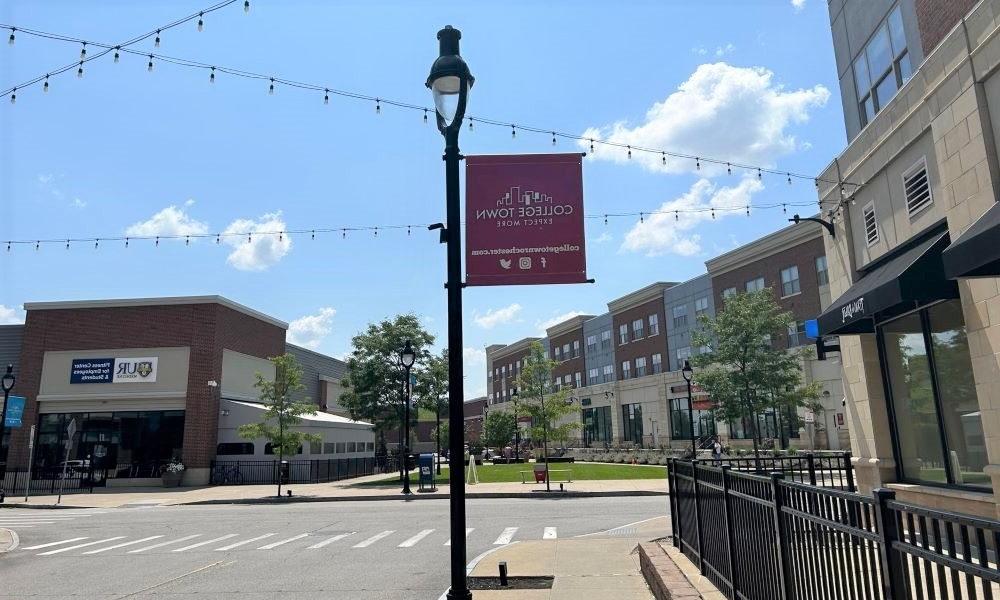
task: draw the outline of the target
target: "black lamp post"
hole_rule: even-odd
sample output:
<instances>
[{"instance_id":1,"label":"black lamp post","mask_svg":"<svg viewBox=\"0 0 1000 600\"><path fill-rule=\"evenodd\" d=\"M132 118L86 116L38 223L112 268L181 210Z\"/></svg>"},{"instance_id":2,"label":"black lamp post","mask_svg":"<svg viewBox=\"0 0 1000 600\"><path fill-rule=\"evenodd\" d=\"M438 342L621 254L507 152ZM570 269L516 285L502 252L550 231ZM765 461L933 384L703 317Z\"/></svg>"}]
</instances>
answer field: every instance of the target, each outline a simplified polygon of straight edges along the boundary
<instances>
[{"instance_id":1,"label":"black lamp post","mask_svg":"<svg viewBox=\"0 0 1000 600\"><path fill-rule=\"evenodd\" d=\"M416 356L411 344L411 340L406 340L403 348L400 354L399 361L404 370L405 381L404 386L405 391L404 442L402 447L403 451L404 473L402 494L407 495L413 494L410 489L409 472L409 464L408 460L410 452L410 412L411 398L410 371L415 361Z\"/></svg>"},{"instance_id":2,"label":"black lamp post","mask_svg":"<svg viewBox=\"0 0 1000 600\"><path fill-rule=\"evenodd\" d=\"M687 385L688 408L689 418L689 424L691 433L692 455L692 460L697 459L697 454L693 415L692 382L693 370L690 364L689 360L685 360L682 370L682 375Z\"/></svg>"},{"instance_id":3,"label":"black lamp post","mask_svg":"<svg viewBox=\"0 0 1000 600\"><path fill-rule=\"evenodd\" d=\"M515 433L515 461L520 462L519 452L520 440L520 428L518 418L518 394L516 389L511 390L511 400L514 405Z\"/></svg>"},{"instance_id":4,"label":"black lamp post","mask_svg":"<svg viewBox=\"0 0 1000 600\"><path fill-rule=\"evenodd\" d=\"M449 25L438 32L439 55L432 66L425 85L431 89L436 107L436 120L438 128L445 138L446 190L446 210L447 224L440 239L447 244L448 342L449 354L449 447L451 459L450 480L451 584L447 597L451 600L472 600L466 581L465 490L464 469L455 467L453 458L464 456L464 443L462 295L462 264L459 163L461 159L458 143L459 134L467 103L468 93L475 80L459 51L460 32Z\"/></svg>"},{"instance_id":5,"label":"black lamp post","mask_svg":"<svg viewBox=\"0 0 1000 600\"><path fill-rule=\"evenodd\" d=\"M16 379L13 373L13 364L8 364L6 368L6 372L2 377L2 388L4 395L4 404L2 410L0 410L0 450L3 454L3 463L0 463L0 484L4 481L6 472L7 456L5 451L4 438L6 431L6 416L8 407L10 392L15 383ZM0 486L0 501L3 497L2 486Z\"/></svg>"}]
</instances>

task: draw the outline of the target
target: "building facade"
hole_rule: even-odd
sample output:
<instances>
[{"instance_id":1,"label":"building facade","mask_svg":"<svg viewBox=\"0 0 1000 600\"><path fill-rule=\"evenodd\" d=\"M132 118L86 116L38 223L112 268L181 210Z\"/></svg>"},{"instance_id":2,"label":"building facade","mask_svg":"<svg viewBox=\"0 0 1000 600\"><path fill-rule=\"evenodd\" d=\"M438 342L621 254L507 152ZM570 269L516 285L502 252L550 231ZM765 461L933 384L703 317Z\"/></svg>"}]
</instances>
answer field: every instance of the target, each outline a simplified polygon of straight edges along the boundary
<instances>
[{"instance_id":1,"label":"building facade","mask_svg":"<svg viewBox=\"0 0 1000 600\"><path fill-rule=\"evenodd\" d=\"M824 236L833 301L819 319L819 332L831 339L839 336L847 410L858 481L863 489L891 487L903 500L996 518L1000 499L1000 295L999 280L1000 213L996 204L1000 182L996 143L1000 104L1000 1L942 0L847 0L830 3L833 35L850 144L819 177L819 194L824 217L835 224L835 236ZM866 81L876 74L880 83L871 88L873 107L864 118L856 118L855 102L865 111L869 95L859 98L857 80Z\"/></svg>"},{"instance_id":2,"label":"building facade","mask_svg":"<svg viewBox=\"0 0 1000 600\"><path fill-rule=\"evenodd\" d=\"M702 349L692 338L692 332L697 329L698 318L703 315L713 319L715 315L715 299L712 289L712 279L708 273L668 288L664 292L664 301L667 324L667 345L670 349L668 371L680 371L684 365L684 360L701 353Z\"/></svg>"},{"instance_id":3,"label":"building facade","mask_svg":"<svg viewBox=\"0 0 1000 600\"><path fill-rule=\"evenodd\" d=\"M552 371L554 389L561 389L565 388L574 389L582 387L585 383L586 365L584 357L584 346L585 338L583 328L584 322L592 318L592 315L580 315L548 328L546 332L551 350L551 358L557 363Z\"/></svg>"}]
</instances>

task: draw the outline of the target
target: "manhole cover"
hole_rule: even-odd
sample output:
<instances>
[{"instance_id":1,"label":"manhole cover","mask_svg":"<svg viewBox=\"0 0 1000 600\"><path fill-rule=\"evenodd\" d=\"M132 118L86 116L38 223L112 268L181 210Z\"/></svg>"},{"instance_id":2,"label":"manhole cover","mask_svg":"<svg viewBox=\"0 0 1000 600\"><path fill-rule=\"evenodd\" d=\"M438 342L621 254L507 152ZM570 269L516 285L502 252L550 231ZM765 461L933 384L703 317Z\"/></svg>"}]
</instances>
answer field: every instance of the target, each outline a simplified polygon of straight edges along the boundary
<instances>
[{"instance_id":1,"label":"manhole cover","mask_svg":"<svg viewBox=\"0 0 1000 600\"><path fill-rule=\"evenodd\" d=\"M551 589L554 578L551 576L512 576L507 578L508 586L501 586L499 577L488 577L469 577L467 580L469 590L513 590L536 589Z\"/></svg>"}]
</instances>

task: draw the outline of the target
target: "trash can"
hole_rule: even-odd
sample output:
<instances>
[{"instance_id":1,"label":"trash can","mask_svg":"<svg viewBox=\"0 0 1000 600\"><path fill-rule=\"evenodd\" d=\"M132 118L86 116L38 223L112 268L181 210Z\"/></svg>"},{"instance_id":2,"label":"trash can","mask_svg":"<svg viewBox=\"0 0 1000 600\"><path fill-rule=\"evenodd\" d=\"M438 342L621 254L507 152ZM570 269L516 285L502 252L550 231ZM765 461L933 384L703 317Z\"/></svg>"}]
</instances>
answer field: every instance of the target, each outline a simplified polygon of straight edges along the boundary
<instances>
[{"instance_id":1,"label":"trash can","mask_svg":"<svg viewBox=\"0 0 1000 600\"><path fill-rule=\"evenodd\" d=\"M419 459L418 463L419 469L419 486L418 491L424 492L436 490L434 463L434 454L430 453L424 453L419 455Z\"/></svg>"}]
</instances>

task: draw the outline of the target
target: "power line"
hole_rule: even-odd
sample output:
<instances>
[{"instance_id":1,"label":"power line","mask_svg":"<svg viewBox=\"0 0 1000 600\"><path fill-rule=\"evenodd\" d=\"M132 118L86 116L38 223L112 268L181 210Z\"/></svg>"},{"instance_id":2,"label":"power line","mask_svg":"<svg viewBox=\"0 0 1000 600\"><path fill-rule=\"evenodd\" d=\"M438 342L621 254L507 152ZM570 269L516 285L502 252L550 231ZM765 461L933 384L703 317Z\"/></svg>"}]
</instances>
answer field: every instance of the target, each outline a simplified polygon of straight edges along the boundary
<instances>
[{"instance_id":1,"label":"power line","mask_svg":"<svg viewBox=\"0 0 1000 600\"><path fill-rule=\"evenodd\" d=\"M314 240L317 235L338 234L345 240L349 233L372 233L375 238L379 237L379 232L406 230L407 236L411 236L413 231L428 228L429 223L375 225L297 228L268 231L224 231L212 233L173 234L159 235L111 235L92 237L71 236L55 238L11 239L5 242L8 252L19 246L33 246L38 250L44 245L64 245L68 249L75 244L93 244L98 248L101 243L118 242L129 248L131 243L152 240L157 247L160 241L181 240L188 244L193 240L214 239L217 244L224 240L246 238L248 243L252 242L254 236L283 238L292 235L308 235ZM610 219L639 217L640 222L653 215L673 215L678 221L681 215L711 213L713 220L717 214L744 212L750 217L751 210L767 210L781 208L784 214L790 208L811 206L815 203L779 203L753 204L713 207L702 207L683 209L591 214L585 215L585 219L602 220L606 225Z\"/></svg>"},{"instance_id":2,"label":"power line","mask_svg":"<svg viewBox=\"0 0 1000 600\"><path fill-rule=\"evenodd\" d=\"M22 28L0 23L0 29L10 29L12 37L17 31L46 39L99 47L103 52L79 62L81 70L84 62L103 56L112 51L121 52L148 57L148 70L153 68L154 60L189 68L209 70L209 82L214 83L217 74L225 74L243 78L268 81L270 94L274 94L276 85L323 93L323 103L328 103L331 95L375 103L375 113L380 113L383 105L416 111L422 114L424 123L428 122L428 114L435 110L431 107L340 89L336 87L288 79L283 77L189 59L135 50L126 47L155 35L158 41L160 31L194 19L205 13L221 8L239 0L226 1L121 44L112 45L54 33ZM590 137L562 131L485 117L467 116L469 127L472 131L476 124L481 124L510 129L513 138L520 131L551 136L553 144L560 138L588 144L592 153L597 145L625 150L630 160L634 151L658 156L665 165L668 158L694 162L696 172L705 164L726 167L729 174L735 169L754 174L760 179L765 174L782 178L790 185L793 179L812 181L818 189L820 182L839 186L843 197L848 196L844 186L853 186L855 192L862 184L828 179L802 173L688 153L629 144L596 137ZM43 81L47 91L49 76L63 73L78 65L73 63L0 92L0 98L15 95L16 91Z\"/></svg>"}]
</instances>

